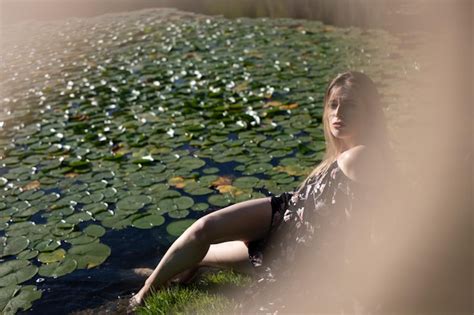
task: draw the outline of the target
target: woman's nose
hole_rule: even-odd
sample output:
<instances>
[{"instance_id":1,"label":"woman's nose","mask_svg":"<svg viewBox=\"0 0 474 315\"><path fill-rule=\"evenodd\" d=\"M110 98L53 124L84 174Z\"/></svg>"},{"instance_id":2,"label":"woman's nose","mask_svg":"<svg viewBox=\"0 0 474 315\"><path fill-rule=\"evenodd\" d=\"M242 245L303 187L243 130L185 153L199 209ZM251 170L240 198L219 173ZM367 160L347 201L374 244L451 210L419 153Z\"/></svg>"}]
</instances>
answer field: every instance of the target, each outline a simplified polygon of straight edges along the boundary
<instances>
[{"instance_id":1,"label":"woman's nose","mask_svg":"<svg viewBox=\"0 0 474 315\"><path fill-rule=\"evenodd\" d=\"M337 117L341 117L342 112L341 105L340 103L339 103L336 108L335 111L336 118Z\"/></svg>"}]
</instances>

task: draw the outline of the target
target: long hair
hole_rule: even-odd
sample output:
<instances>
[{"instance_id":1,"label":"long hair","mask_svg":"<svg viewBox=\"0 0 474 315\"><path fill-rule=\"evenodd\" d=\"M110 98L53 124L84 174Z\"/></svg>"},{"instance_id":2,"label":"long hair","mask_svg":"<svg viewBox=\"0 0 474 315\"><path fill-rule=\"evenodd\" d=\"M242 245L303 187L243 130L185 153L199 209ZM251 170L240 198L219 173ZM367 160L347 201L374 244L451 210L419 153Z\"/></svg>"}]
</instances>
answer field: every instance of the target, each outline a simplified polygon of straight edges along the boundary
<instances>
[{"instance_id":1,"label":"long hair","mask_svg":"<svg viewBox=\"0 0 474 315\"><path fill-rule=\"evenodd\" d=\"M389 142L385 117L381 106L379 93L374 83L368 76L363 73L355 71L348 71L337 75L328 85L324 96L323 107L324 105L322 123L323 121L325 144L325 152L322 160L300 185L297 189L298 193L304 187L308 180L316 174L326 170L335 161L337 157L343 150L342 146L343 144L341 140L333 136L330 130L329 115L329 100L332 90L338 87L342 87L362 103L366 104L367 113L363 132L363 136L367 145L376 147L381 159L388 165L394 166L393 159Z\"/></svg>"}]
</instances>

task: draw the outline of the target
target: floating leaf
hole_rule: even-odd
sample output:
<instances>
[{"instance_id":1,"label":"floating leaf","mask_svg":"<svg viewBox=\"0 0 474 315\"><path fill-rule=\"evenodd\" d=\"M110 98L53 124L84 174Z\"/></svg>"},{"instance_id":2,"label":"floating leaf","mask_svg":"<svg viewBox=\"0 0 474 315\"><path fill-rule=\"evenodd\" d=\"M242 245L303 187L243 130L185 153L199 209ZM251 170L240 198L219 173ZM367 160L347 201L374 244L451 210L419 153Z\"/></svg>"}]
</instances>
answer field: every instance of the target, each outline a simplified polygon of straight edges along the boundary
<instances>
[{"instance_id":1,"label":"floating leaf","mask_svg":"<svg viewBox=\"0 0 474 315\"><path fill-rule=\"evenodd\" d=\"M77 245L70 248L67 253L67 258L71 258L77 261L77 269L89 269L99 265L103 263L107 259L111 252L110 248L107 245L99 243L91 243L84 245Z\"/></svg>"},{"instance_id":2,"label":"floating leaf","mask_svg":"<svg viewBox=\"0 0 474 315\"><path fill-rule=\"evenodd\" d=\"M191 209L195 211L204 211L208 209L209 207L210 206L206 203L196 203L196 205L195 203Z\"/></svg>"},{"instance_id":3,"label":"floating leaf","mask_svg":"<svg viewBox=\"0 0 474 315\"><path fill-rule=\"evenodd\" d=\"M40 187L40 182L37 180L30 182L21 188L26 191L36 189Z\"/></svg>"},{"instance_id":4,"label":"floating leaf","mask_svg":"<svg viewBox=\"0 0 474 315\"><path fill-rule=\"evenodd\" d=\"M57 262L63 260L65 256L66 252L64 249L60 248L51 252L43 252L39 254L37 258L38 260L39 261L43 263L48 263Z\"/></svg>"},{"instance_id":5,"label":"floating leaf","mask_svg":"<svg viewBox=\"0 0 474 315\"><path fill-rule=\"evenodd\" d=\"M36 266L32 265L29 261L25 260L9 260L0 264L0 287L3 287L15 284L20 284L32 278L37 273L38 269Z\"/></svg>"},{"instance_id":6,"label":"floating leaf","mask_svg":"<svg viewBox=\"0 0 474 315\"><path fill-rule=\"evenodd\" d=\"M183 219L185 220L180 220L172 222L171 223L167 225L166 229L169 234L173 236L179 236L190 226L197 220L194 219Z\"/></svg>"},{"instance_id":7,"label":"floating leaf","mask_svg":"<svg viewBox=\"0 0 474 315\"><path fill-rule=\"evenodd\" d=\"M6 288L0 288L0 310L2 314L8 315L12 314L16 314L20 309L24 311L28 310L32 306L32 302L41 298L42 294L41 291L38 291L35 286L31 285L24 286L22 287L13 285Z\"/></svg>"},{"instance_id":8,"label":"floating leaf","mask_svg":"<svg viewBox=\"0 0 474 315\"><path fill-rule=\"evenodd\" d=\"M212 186L216 187L224 185L231 185L232 181L231 178L222 176L220 177L219 177L214 181L210 184L212 184Z\"/></svg>"},{"instance_id":9,"label":"floating leaf","mask_svg":"<svg viewBox=\"0 0 474 315\"><path fill-rule=\"evenodd\" d=\"M106 230L102 226L93 224L88 226L84 229L84 233L90 236L97 237L101 237L105 234Z\"/></svg>"},{"instance_id":10,"label":"floating leaf","mask_svg":"<svg viewBox=\"0 0 474 315\"><path fill-rule=\"evenodd\" d=\"M213 195L208 198L208 200L209 204L221 207L227 206L232 203L233 203L233 199L228 195Z\"/></svg>"},{"instance_id":11,"label":"floating leaf","mask_svg":"<svg viewBox=\"0 0 474 315\"><path fill-rule=\"evenodd\" d=\"M189 197L183 196L180 197L163 199L159 201L158 206L159 208L167 211L178 210L184 210L190 208L194 203L193 199Z\"/></svg>"},{"instance_id":12,"label":"floating leaf","mask_svg":"<svg viewBox=\"0 0 474 315\"><path fill-rule=\"evenodd\" d=\"M44 264L40 266L38 273L40 276L47 277L51 277L55 278L63 276L72 272L77 268L77 261L69 257L68 257L64 259L65 260L44 265Z\"/></svg>"},{"instance_id":13,"label":"floating leaf","mask_svg":"<svg viewBox=\"0 0 474 315\"><path fill-rule=\"evenodd\" d=\"M162 225L165 221L164 217L160 215L150 214L152 215L146 215L136 219L132 221L132 226L138 228L143 229L147 229L158 226Z\"/></svg>"},{"instance_id":14,"label":"floating leaf","mask_svg":"<svg viewBox=\"0 0 474 315\"><path fill-rule=\"evenodd\" d=\"M20 237L11 237L7 238L3 237L0 238L0 257L3 257L11 255L15 255L19 253L29 246L29 241L26 237L22 236L18 236Z\"/></svg>"},{"instance_id":15,"label":"floating leaf","mask_svg":"<svg viewBox=\"0 0 474 315\"><path fill-rule=\"evenodd\" d=\"M132 196L126 197L120 200L116 205L118 210L130 212L134 212L145 206L147 204L151 202L151 198L147 196L141 195L135 195L137 196Z\"/></svg>"}]
</instances>

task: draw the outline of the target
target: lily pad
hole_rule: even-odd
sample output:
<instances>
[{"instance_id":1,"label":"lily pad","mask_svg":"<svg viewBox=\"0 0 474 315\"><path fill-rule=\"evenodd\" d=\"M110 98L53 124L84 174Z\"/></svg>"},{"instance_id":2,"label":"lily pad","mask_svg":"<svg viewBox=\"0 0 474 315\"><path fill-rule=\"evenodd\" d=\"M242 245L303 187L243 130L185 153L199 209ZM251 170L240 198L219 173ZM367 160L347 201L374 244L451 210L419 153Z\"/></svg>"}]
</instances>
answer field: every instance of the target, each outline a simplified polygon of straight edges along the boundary
<instances>
[{"instance_id":1,"label":"lily pad","mask_svg":"<svg viewBox=\"0 0 474 315\"><path fill-rule=\"evenodd\" d=\"M60 248L51 252L43 252L39 254L37 258L38 260L39 261L43 263L49 263L61 261L64 259L66 252L64 249Z\"/></svg>"},{"instance_id":2,"label":"lily pad","mask_svg":"<svg viewBox=\"0 0 474 315\"><path fill-rule=\"evenodd\" d=\"M175 219L185 218L190 212L187 210L173 210L168 212L167 212L169 217Z\"/></svg>"},{"instance_id":3,"label":"lily pad","mask_svg":"<svg viewBox=\"0 0 474 315\"><path fill-rule=\"evenodd\" d=\"M103 263L107 259L111 252L111 248L106 245L101 243L91 243L84 245L77 245L70 248L67 253L67 258L71 258L77 261L77 269L89 269L97 266Z\"/></svg>"},{"instance_id":4,"label":"lily pad","mask_svg":"<svg viewBox=\"0 0 474 315\"><path fill-rule=\"evenodd\" d=\"M116 204L117 209L127 212L134 212L145 206L147 204L151 202L151 198L147 196L141 195L137 195L135 196L129 196L122 199Z\"/></svg>"},{"instance_id":5,"label":"lily pad","mask_svg":"<svg viewBox=\"0 0 474 315\"><path fill-rule=\"evenodd\" d=\"M148 215L146 215L136 219L132 221L132 226L137 228L144 229L150 229L150 228L162 225L165 221L164 217L160 215L152 214Z\"/></svg>"},{"instance_id":6,"label":"lily pad","mask_svg":"<svg viewBox=\"0 0 474 315\"><path fill-rule=\"evenodd\" d=\"M88 226L84 229L84 233L87 235L95 237L102 237L106 232L105 228L99 225L97 225L93 224Z\"/></svg>"},{"instance_id":7,"label":"lily pad","mask_svg":"<svg viewBox=\"0 0 474 315\"><path fill-rule=\"evenodd\" d=\"M39 251L37 250L28 250L28 249L23 251L17 255L17 259L22 260L28 260L36 257L39 253Z\"/></svg>"},{"instance_id":8,"label":"lily pad","mask_svg":"<svg viewBox=\"0 0 474 315\"><path fill-rule=\"evenodd\" d=\"M15 314L20 310L25 311L32 307L32 302L41 298L42 292L37 290L35 286L31 285L21 287L19 286L13 285L5 288L0 288L0 309L1 313L6 315Z\"/></svg>"},{"instance_id":9,"label":"lily pad","mask_svg":"<svg viewBox=\"0 0 474 315\"><path fill-rule=\"evenodd\" d=\"M11 255L15 255L19 253L29 246L29 241L26 237L22 236L18 236L20 237L7 237L9 238L1 237L0 240L0 257L3 257Z\"/></svg>"},{"instance_id":10,"label":"lily pad","mask_svg":"<svg viewBox=\"0 0 474 315\"><path fill-rule=\"evenodd\" d=\"M38 272L39 275L45 277L51 277L55 278L63 276L72 272L77 268L77 261L72 258L68 257L63 260L58 262L57 262L46 264L41 265Z\"/></svg>"},{"instance_id":11,"label":"lily pad","mask_svg":"<svg viewBox=\"0 0 474 315\"><path fill-rule=\"evenodd\" d=\"M62 243L58 240L52 239L46 239L41 241L33 248L41 252L48 252L56 250L61 244Z\"/></svg>"},{"instance_id":12,"label":"lily pad","mask_svg":"<svg viewBox=\"0 0 474 315\"><path fill-rule=\"evenodd\" d=\"M228 195L222 195L218 194L220 195L213 195L208 198L208 200L209 204L220 207L224 207L234 202L234 199Z\"/></svg>"},{"instance_id":13,"label":"lily pad","mask_svg":"<svg viewBox=\"0 0 474 315\"><path fill-rule=\"evenodd\" d=\"M163 199L159 201L158 206L159 208L167 211L178 210L184 210L190 208L194 203L193 199L189 197L183 196L175 198L169 198Z\"/></svg>"},{"instance_id":14,"label":"lily pad","mask_svg":"<svg viewBox=\"0 0 474 315\"><path fill-rule=\"evenodd\" d=\"M258 183L259 183L259 179L255 177L238 177L233 183L234 186L240 188L253 188L257 187Z\"/></svg>"},{"instance_id":15,"label":"lily pad","mask_svg":"<svg viewBox=\"0 0 474 315\"><path fill-rule=\"evenodd\" d=\"M34 277L38 270L38 268L26 260L10 260L0 264L0 287L3 287L15 284L20 284Z\"/></svg>"},{"instance_id":16,"label":"lily pad","mask_svg":"<svg viewBox=\"0 0 474 315\"><path fill-rule=\"evenodd\" d=\"M204 211L208 209L209 207L210 206L206 203L196 203L196 205L195 203L191 209L194 211Z\"/></svg>"},{"instance_id":17,"label":"lily pad","mask_svg":"<svg viewBox=\"0 0 474 315\"><path fill-rule=\"evenodd\" d=\"M185 220L180 220L172 222L171 223L167 225L166 229L169 234L177 237L181 235L184 231L196 221L195 219L183 219Z\"/></svg>"}]
</instances>

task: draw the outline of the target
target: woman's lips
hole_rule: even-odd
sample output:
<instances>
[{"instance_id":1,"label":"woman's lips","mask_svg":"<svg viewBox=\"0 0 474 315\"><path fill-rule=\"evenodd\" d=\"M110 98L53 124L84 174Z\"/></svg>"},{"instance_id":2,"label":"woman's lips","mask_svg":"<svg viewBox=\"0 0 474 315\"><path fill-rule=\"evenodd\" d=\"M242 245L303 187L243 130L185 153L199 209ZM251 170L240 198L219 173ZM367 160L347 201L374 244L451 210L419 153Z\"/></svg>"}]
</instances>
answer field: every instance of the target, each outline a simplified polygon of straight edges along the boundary
<instances>
[{"instance_id":1,"label":"woman's lips","mask_svg":"<svg viewBox=\"0 0 474 315\"><path fill-rule=\"evenodd\" d=\"M334 127L339 128L344 127L344 124L340 122L336 122L338 123L333 123L333 125Z\"/></svg>"}]
</instances>

